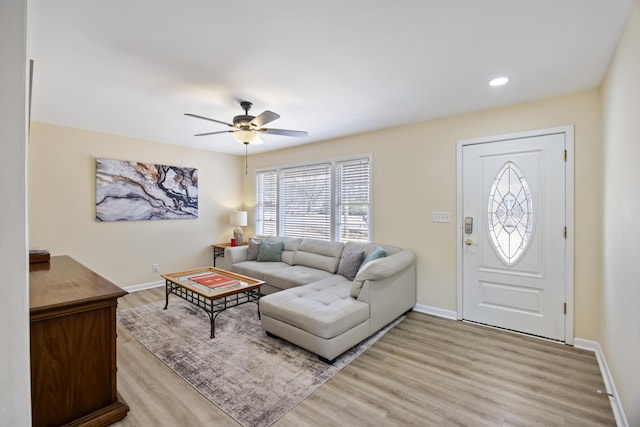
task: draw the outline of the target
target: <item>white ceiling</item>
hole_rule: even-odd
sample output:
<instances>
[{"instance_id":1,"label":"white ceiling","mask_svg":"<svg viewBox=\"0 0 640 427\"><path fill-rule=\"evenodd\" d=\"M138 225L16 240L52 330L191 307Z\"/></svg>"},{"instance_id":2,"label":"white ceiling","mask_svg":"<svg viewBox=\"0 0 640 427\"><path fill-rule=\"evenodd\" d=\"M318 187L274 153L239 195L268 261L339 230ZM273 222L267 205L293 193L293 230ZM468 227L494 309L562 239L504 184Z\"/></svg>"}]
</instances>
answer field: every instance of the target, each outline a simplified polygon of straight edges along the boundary
<instances>
[{"instance_id":1,"label":"white ceiling","mask_svg":"<svg viewBox=\"0 0 640 427\"><path fill-rule=\"evenodd\" d=\"M27 44L34 66L32 119L43 122L241 155L245 149L228 134L194 138L193 133L226 130L225 126L184 116L185 111L229 122L242 111L237 100L244 99L254 102L253 115L269 109L282 115L266 127L309 131L305 139L263 134L265 144L249 149L254 153L462 113L573 92L599 86L635 0L326 0L322 1L280 0L261 1L239 0L29 0ZM491 89L486 82L502 74L512 78L506 86Z\"/></svg>"}]
</instances>

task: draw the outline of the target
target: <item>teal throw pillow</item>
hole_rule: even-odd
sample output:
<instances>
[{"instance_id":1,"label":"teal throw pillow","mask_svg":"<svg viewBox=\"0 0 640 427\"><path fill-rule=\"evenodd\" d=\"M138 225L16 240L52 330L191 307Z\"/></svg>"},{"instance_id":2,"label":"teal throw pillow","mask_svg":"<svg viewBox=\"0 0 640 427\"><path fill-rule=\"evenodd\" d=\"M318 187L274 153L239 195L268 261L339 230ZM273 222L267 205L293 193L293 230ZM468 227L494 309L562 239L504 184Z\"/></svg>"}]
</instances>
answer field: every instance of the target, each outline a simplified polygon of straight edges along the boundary
<instances>
[{"instance_id":1,"label":"teal throw pillow","mask_svg":"<svg viewBox=\"0 0 640 427\"><path fill-rule=\"evenodd\" d=\"M284 242L277 242L273 243L265 241L261 242L259 252L256 261L261 262L280 262L283 249L284 245Z\"/></svg>"},{"instance_id":2,"label":"teal throw pillow","mask_svg":"<svg viewBox=\"0 0 640 427\"><path fill-rule=\"evenodd\" d=\"M367 255L365 257L361 265L363 266L372 261L376 259L386 257L387 255L387 251L381 247L379 246L375 246L375 247L371 249Z\"/></svg>"}]
</instances>

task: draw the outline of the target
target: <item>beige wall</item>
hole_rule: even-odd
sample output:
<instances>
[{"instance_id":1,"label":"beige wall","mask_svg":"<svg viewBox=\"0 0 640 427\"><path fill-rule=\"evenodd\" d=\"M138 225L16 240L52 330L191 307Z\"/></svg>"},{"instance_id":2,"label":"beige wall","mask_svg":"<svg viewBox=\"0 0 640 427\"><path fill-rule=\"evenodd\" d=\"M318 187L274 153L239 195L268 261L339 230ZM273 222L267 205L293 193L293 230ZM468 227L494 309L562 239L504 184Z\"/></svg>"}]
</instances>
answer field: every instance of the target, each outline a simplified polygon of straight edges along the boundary
<instances>
[{"instance_id":1,"label":"beige wall","mask_svg":"<svg viewBox=\"0 0 640 427\"><path fill-rule=\"evenodd\" d=\"M366 153L373 154L373 241L413 248L417 252L418 290L418 303L456 311L456 141L465 139L575 124L575 192L576 196L575 285L575 336L587 339L599 338L601 279L601 225L600 102L598 90L591 90L541 101L425 122L418 124L348 137L249 157L251 170L245 184L245 206L252 207L255 203L253 171L258 168ZM453 223L431 223L431 211L451 211Z\"/></svg>"},{"instance_id":2,"label":"beige wall","mask_svg":"<svg viewBox=\"0 0 640 427\"><path fill-rule=\"evenodd\" d=\"M52 255L69 255L120 286L132 286L162 279L150 269L153 263L159 263L161 272L170 272L211 264L211 244L230 240L233 228L229 226L229 212L241 206L242 165L240 157L45 124L32 123L29 150L30 247L48 249ZM198 168L199 182L199 219L175 220L100 222L95 221L95 157L101 157Z\"/></svg>"},{"instance_id":3,"label":"beige wall","mask_svg":"<svg viewBox=\"0 0 640 427\"><path fill-rule=\"evenodd\" d=\"M631 15L603 85L603 102L604 178L604 284L599 298L603 307L603 320L601 344L628 419L630 426L640 426L640 267L637 244L640 240L640 229L637 222L640 217L640 168L638 164L640 157L640 2L637 2Z\"/></svg>"}]
</instances>

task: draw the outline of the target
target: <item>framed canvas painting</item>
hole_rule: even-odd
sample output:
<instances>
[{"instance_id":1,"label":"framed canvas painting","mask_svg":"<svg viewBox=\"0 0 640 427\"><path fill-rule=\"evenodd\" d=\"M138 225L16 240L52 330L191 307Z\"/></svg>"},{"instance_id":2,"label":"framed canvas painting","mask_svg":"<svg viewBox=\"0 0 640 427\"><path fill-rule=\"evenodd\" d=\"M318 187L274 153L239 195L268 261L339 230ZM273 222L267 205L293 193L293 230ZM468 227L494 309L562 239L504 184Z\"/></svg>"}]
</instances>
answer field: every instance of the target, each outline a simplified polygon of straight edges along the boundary
<instances>
[{"instance_id":1,"label":"framed canvas painting","mask_svg":"<svg viewBox=\"0 0 640 427\"><path fill-rule=\"evenodd\" d=\"M100 158L96 158L96 221L121 221L175 219L192 219L198 217L198 176L196 168L191 168Z\"/></svg>"}]
</instances>

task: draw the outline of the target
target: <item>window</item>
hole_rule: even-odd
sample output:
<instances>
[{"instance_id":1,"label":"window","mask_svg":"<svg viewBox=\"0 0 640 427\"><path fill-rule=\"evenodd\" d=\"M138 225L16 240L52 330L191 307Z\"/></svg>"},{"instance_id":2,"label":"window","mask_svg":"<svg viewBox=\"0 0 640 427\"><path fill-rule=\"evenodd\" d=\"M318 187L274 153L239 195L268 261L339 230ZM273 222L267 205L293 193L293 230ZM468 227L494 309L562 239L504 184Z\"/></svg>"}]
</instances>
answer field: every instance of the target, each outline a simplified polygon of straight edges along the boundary
<instances>
[{"instance_id":1,"label":"window","mask_svg":"<svg viewBox=\"0 0 640 427\"><path fill-rule=\"evenodd\" d=\"M369 242L370 172L369 159L357 159L336 163L336 202L338 241L348 241Z\"/></svg>"},{"instance_id":2,"label":"window","mask_svg":"<svg viewBox=\"0 0 640 427\"><path fill-rule=\"evenodd\" d=\"M325 240L369 242L370 236L370 158L367 157L280 168L271 170L257 171L256 176L256 235L280 235L290 237L310 237Z\"/></svg>"},{"instance_id":3,"label":"window","mask_svg":"<svg viewBox=\"0 0 640 427\"><path fill-rule=\"evenodd\" d=\"M277 192L277 170L259 172L256 176L256 233L260 235L277 235L277 207L278 203Z\"/></svg>"},{"instance_id":4,"label":"window","mask_svg":"<svg viewBox=\"0 0 640 427\"><path fill-rule=\"evenodd\" d=\"M283 169L280 175L281 189L280 218L282 235L289 237L308 237L326 240L331 240L331 166L329 163Z\"/></svg>"}]
</instances>

